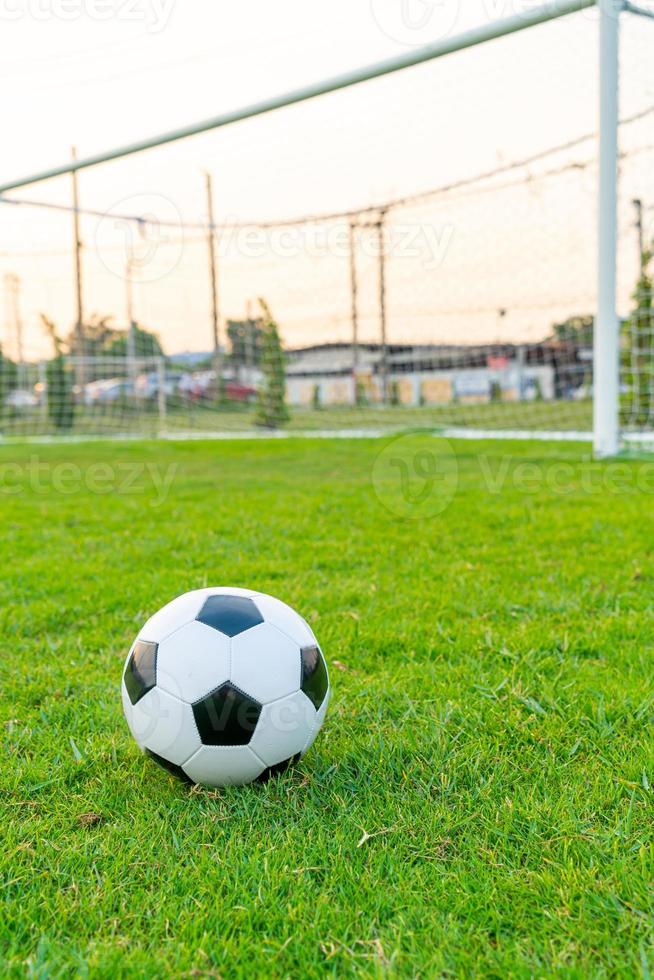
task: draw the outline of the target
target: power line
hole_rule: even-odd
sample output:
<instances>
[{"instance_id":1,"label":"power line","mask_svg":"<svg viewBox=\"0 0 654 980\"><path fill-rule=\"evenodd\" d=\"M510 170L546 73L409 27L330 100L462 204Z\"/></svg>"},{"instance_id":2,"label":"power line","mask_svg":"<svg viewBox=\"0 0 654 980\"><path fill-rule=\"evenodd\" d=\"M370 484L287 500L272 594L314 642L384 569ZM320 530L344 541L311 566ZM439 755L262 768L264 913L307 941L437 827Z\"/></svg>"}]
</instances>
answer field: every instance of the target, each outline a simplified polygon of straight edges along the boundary
<instances>
[{"instance_id":1,"label":"power line","mask_svg":"<svg viewBox=\"0 0 654 980\"><path fill-rule=\"evenodd\" d=\"M409 197L394 200L385 204L373 205L356 210L289 219L272 222L242 222L204 223L155 221L158 226L201 231L202 235L167 238L165 244L172 245L184 244L188 245L204 242L208 231L220 232L257 229L266 231L341 220L350 220L427 201L434 197L459 190L465 190L489 181L492 177L527 164L520 162L498 168L494 171L452 183ZM573 172L586 170L594 164L595 160L573 162L535 174L529 174L518 179L477 188L473 194L494 193ZM70 255L69 249L36 250L25 250L18 252L1 251L0 258L29 259L35 257L61 257ZM74 209L68 206L32 201L16 201L0 197L0 203L13 204L71 213ZM647 144L620 154L620 160L624 161L654 150L654 144ZM111 215L119 220L133 221L142 226L152 223L152 219L121 214ZM87 216L106 217L108 213L80 208L79 213ZM103 251L124 252L124 245L104 245ZM554 154L558 150L553 148L547 154ZM647 211L654 209L651 205Z\"/></svg>"},{"instance_id":2,"label":"power line","mask_svg":"<svg viewBox=\"0 0 654 980\"><path fill-rule=\"evenodd\" d=\"M501 175L530 166L549 157L575 148L597 138L597 132L592 132L487 171L421 192L392 199L381 203L343 211L306 215L293 218L268 221L228 221L211 225L206 221L193 222L156 219L142 215L109 212L90 208L78 208L76 213L90 217L103 218L109 214L116 219L134 223L142 227L151 224L162 227L201 231L238 230L254 228L273 229L351 219L366 215L374 215L397 208L419 203L439 195L483 183ZM16 199L0 195L0 204L40 208L57 212L71 213L77 209L67 205L29 199ZM592 162L573 161L554 170L537 175L529 175L504 187L557 175L569 171L587 168ZM641 120L654 113L654 105L621 119L620 125L625 126ZM653 148L647 145L622 154L623 159Z\"/></svg>"}]
</instances>

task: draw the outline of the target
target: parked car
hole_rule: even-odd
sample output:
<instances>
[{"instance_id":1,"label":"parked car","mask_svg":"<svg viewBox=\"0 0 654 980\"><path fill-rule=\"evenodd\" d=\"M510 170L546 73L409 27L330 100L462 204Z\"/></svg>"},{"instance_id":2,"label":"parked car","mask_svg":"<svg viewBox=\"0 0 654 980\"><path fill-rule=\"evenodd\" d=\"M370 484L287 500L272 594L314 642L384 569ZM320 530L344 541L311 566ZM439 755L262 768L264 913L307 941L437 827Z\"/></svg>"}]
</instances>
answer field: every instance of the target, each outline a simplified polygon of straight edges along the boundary
<instances>
[{"instance_id":1,"label":"parked car","mask_svg":"<svg viewBox=\"0 0 654 980\"><path fill-rule=\"evenodd\" d=\"M39 399L35 393L26 389L15 389L9 393L5 400L5 405L18 411L26 411L39 406Z\"/></svg>"},{"instance_id":2,"label":"parked car","mask_svg":"<svg viewBox=\"0 0 654 980\"><path fill-rule=\"evenodd\" d=\"M223 396L228 401L243 403L248 403L254 400L258 394L256 388L232 378L227 379L223 376ZM216 371L203 372L199 385L197 397L205 401L212 402L216 400L218 396Z\"/></svg>"},{"instance_id":3,"label":"parked car","mask_svg":"<svg viewBox=\"0 0 654 980\"><path fill-rule=\"evenodd\" d=\"M158 395L160 385L158 372L154 371L139 375L136 381L135 393L136 397L144 400L153 399ZM166 397L171 397L178 390L184 376L182 372L166 372L164 380L164 390Z\"/></svg>"},{"instance_id":4,"label":"parked car","mask_svg":"<svg viewBox=\"0 0 654 980\"><path fill-rule=\"evenodd\" d=\"M84 403L88 406L111 403L131 394L133 390L132 382L128 379L122 378L112 378L108 379L101 379L87 384L84 389Z\"/></svg>"},{"instance_id":5,"label":"parked car","mask_svg":"<svg viewBox=\"0 0 654 980\"><path fill-rule=\"evenodd\" d=\"M251 386L234 381L225 383L225 394L228 400L239 402L251 402L257 397L257 390Z\"/></svg>"},{"instance_id":6,"label":"parked car","mask_svg":"<svg viewBox=\"0 0 654 980\"><path fill-rule=\"evenodd\" d=\"M199 401L204 399L215 380L216 376L216 372L211 370L184 374L179 384L179 392L185 397L192 401Z\"/></svg>"}]
</instances>

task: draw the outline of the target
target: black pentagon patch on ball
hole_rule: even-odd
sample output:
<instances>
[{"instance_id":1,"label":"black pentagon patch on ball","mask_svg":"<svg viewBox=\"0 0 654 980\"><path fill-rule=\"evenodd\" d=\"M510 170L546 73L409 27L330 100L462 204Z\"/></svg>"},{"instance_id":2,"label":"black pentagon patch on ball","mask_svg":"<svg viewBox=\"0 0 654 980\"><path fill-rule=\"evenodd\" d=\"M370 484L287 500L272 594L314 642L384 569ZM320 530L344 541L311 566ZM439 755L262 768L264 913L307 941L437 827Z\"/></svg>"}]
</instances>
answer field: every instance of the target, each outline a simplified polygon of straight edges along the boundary
<instances>
[{"instance_id":1,"label":"black pentagon patch on ball","mask_svg":"<svg viewBox=\"0 0 654 980\"><path fill-rule=\"evenodd\" d=\"M203 744L218 746L234 746L245 745L250 742L260 716L262 708L261 704L228 682L203 699L193 704L192 708L199 735Z\"/></svg>"},{"instance_id":2,"label":"black pentagon patch on ball","mask_svg":"<svg viewBox=\"0 0 654 980\"><path fill-rule=\"evenodd\" d=\"M181 766L171 762L163 757L146 748L144 753L160 767L176 778L189 784L193 784L193 780L187 775Z\"/></svg>"},{"instance_id":3,"label":"black pentagon patch on ball","mask_svg":"<svg viewBox=\"0 0 654 980\"><path fill-rule=\"evenodd\" d=\"M293 756L279 763L268 767L257 777L256 782L261 783L266 783L272 778L282 774L291 766L296 764L300 760L301 753L298 753Z\"/></svg>"},{"instance_id":4,"label":"black pentagon patch on ball","mask_svg":"<svg viewBox=\"0 0 654 980\"><path fill-rule=\"evenodd\" d=\"M301 689L318 710L323 702L328 689L328 677L326 665L321 652L317 646L301 648L302 672Z\"/></svg>"},{"instance_id":5,"label":"black pentagon patch on ball","mask_svg":"<svg viewBox=\"0 0 654 980\"><path fill-rule=\"evenodd\" d=\"M136 642L125 669L124 682L131 702L134 706L145 694L156 685L156 670L157 644L140 640Z\"/></svg>"},{"instance_id":6,"label":"black pentagon patch on ball","mask_svg":"<svg viewBox=\"0 0 654 980\"><path fill-rule=\"evenodd\" d=\"M241 596L217 595L208 597L196 618L200 622L205 624L231 637L235 636L257 625L263 623L263 619L255 603L249 598Z\"/></svg>"}]
</instances>

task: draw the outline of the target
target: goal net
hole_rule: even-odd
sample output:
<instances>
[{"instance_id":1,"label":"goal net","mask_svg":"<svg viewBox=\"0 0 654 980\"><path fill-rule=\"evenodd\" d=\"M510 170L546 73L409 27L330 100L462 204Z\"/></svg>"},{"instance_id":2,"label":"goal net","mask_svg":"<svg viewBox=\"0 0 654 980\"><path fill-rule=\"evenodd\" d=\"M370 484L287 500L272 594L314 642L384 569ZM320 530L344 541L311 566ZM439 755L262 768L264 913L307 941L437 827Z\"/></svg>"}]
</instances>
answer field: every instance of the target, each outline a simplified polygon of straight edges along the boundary
<instances>
[{"instance_id":1,"label":"goal net","mask_svg":"<svg viewBox=\"0 0 654 980\"><path fill-rule=\"evenodd\" d=\"M589 9L355 87L78 172L76 211L71 174L6 193L0 204L0 262L5 301L0 366L0 431L6 436L221 434L264 431L392 431L411 426L472 435L485 433L590 438L593 418L593 323L597 306L598 80L597 10ZM649 249L654 232L654 22L625 13L621 24L617 305L621 320L620 413L624 434L637 443L654 424L654 320Z\"/></svg>"}]
</instances>

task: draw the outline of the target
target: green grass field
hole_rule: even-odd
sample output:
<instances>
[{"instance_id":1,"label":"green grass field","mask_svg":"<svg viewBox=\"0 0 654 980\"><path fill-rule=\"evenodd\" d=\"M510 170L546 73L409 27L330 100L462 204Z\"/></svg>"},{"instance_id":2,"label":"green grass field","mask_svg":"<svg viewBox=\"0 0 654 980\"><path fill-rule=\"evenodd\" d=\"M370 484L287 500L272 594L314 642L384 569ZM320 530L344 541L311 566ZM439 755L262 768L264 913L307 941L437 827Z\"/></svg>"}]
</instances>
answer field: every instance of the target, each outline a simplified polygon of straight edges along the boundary
<instances>
[{"instance_id":1,"label":"green grass field","mask_svg":"<svg viewBox=\"0 0 654 980\"><path fill-rule=\"evenodd\" d=\"M372 466L384 441L305 441L0 447L0 515L3 531L0 679L3 691L0 955L2 977L299 977L337 976L648 977L654 969L654 657L654 473L650 462L595 464L579 444L457 443L458 489L442 514L420 520L397 517L392 470ZM278 595L310 619L330 666L334 698L322 734L299 768L264 786L208 792L179 785L139 753L122 718L118 685L126 649L145 618L175 594L208 584L246 585ZM426 435L410 437L409 452L430 454L439 443Z\"/></svg>"},{"instance_id":2,"label":"green grass field","mask_svg":"<svg viewBox=\"0 0 654 980\"><path fill-rule=\"evenodd\" d=\"M299 432L342 429L401 430L409 427L430 429L448 427L463 427L494 430L521 429L557 432L566 431L588 432L592 430L592 401L560 401L494 402L482 404L465 404L429 405L422 407L372 405L365 407L336 406L319 409L293 407L287 429ZM132 407L109 404L94 411L77 406L70 435L134 435L148 438L162 432L229 432L248 432L254 429L254 407L248 405L217 407L211 404L169 405L164 421L159 418L153 405L136 411ZM54 436L60 435L47 416L40 411L1 420L0 431L4 436L21 438L36 435Z\"/></svg>"}]
</instances>

